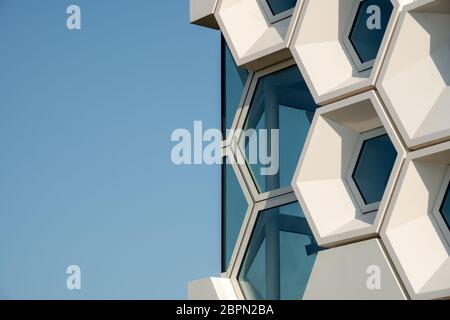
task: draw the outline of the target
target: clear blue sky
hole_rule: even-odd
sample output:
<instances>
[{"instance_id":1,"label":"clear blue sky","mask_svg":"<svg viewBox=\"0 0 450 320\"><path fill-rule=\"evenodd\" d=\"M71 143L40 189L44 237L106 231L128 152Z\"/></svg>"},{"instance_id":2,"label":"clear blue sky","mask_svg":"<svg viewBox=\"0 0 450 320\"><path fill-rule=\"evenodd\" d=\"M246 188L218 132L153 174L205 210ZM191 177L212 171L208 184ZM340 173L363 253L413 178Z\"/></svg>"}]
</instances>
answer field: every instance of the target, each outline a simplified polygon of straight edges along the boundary
<instances>
[{"instance_id":1,"label":"clear blue sky","mask_svg":"<svg viewBox=\"0 0 450 320\"><path fill-rule=\"evenodd\" d=\"M61 299L182 299L187 297L187 281L218 274L220 270L220 166L174 166L170 159L172 129L192 128L194 120L203 120L205 127L220 128L220 36L218 32L189 25L189 0L71 0L0 0L0 298ZM66 27L66 7L71 4L80 5L82 12L82 31L69 31ZM82 268L82 291L66 290L66 266L77 264Z\"/></svg>"}]
</instances>

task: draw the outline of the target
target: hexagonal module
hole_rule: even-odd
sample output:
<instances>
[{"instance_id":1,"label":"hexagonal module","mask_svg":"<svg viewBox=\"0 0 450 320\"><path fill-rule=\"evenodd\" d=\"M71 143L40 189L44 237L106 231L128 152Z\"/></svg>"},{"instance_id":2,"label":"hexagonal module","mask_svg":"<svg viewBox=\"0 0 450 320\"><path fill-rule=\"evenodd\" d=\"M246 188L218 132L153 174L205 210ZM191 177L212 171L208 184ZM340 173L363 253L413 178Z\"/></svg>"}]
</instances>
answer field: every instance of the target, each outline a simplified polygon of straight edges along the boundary
<instances>
[{"instance_id":1,"label":"hexagonal module","mask_svg":"<svg viewBox=\"0 0 450 320\"><path fill-rule=\"evenodd\" d=\"M448 228L450 229L450 183L447 187L441 206L439 210Z\"/></svg>"},{"instance_id":2,"label":"hexagonal module","mask_svg":"<svg viewBox=\"0 0 450 320\"><path fill-rule=\"evenodd\" d=\"M313 231L319 246L331 247L377 236L405 156L406 152L397 134L383 108L376 92L371 91L319 108L316 113L309 136L295 173L292 185Z\"/></svg>"},{"instance_id":3,"label":"hexagonal module","mask_svg":"<svg viewBox=\"0 0 450 320\"><path fill-rule=\"evenodd\" d=\"M301 299L305 289L319 249L301 209L300 205L297 202L267 209L260 212L252 233L238 276L239 285L246 299L287 300Z\"/></svg>"},{"instance_id":4,"label":"hexagonal module","mask_svg":"<svg viewBox=\"0 0 450 320\"><path fill-rule=\"evenodd\" d=\"M363 134L361 138L362 142L360 149L356 153L357 160L351 175L352 181L356 187L355 194L359 201L363 214L377 209L385 190L397 156L397 152L388 135L383 128L382 130L376 130Z\"/></svg>"},{"instance_id":5,"label":"hexagonal module","mask_svg":"<svg viewBox=\"0 0 450 320\"><path fill-rule=\"evenodd\" d=\"M246 113L244 110L245 121L243 125L244 134L241 138L241 150L247 165L243 169L250 172L251 179L255 183L257 193L261 194L284 188L290 188L290 183L296 167L297 162L302 150L317 106L314 101L297 67L293 65L283 69L273 71L271 69L258 73L253 81L257 81L256 89L248 94L249 104ZM260 154L271 155L274 162L278 159L278 169L271 172L265 171L268 166ZM274 136L264 141L265 136L270 137L274 132L278 132L278 139Z\"/></svg>"},{"instance_id":6,"label":"hexagonal module","mask_svg":"<svg viewBox=\"0 0 450 320\"><path fill-rule=\"evenodd\" d=\"M238 66L244 66L253 71L259 70L292 57L291 53L288 47L294 28L302 4L304 0L228 0L221 0L218 4L215 13L216 19Z\"/></svg>"},{"instance_id":7,"label":"hexagonal module","mask_svg":"<svg viewBox=\"0 0 450 320\"><path fill-rule=\"evenodd\" d=\"M410 153L404 165L383 224L380 234L384 244L409 294L412 299L450 299L450 230L445 220L448 215L448 184L450 180L450 141Z\"/></svg>"},{"instance_id":8,"label":"hexagonal module","mask_svg":"<svg viewBox=\"0 0 450 320\"><path fill-rule=\"evenodd\" d=\"M325 105L374 87L378 74L398 17L403 4L414 0L385 0L391 3L393 9L389 15L389 4L380 1L366 0L305 0L301 10L301 17L297 24L290 46L293 56L306 80L317 103L321 105ZM376 4L381 10L374 9ZM350 38L353 42L357 50L354 49ZM375 29L371 31L368 26Z\"/></svg>"},{"instance_id":9,"label":"hexagonal module","mask_svg":"<svg viewBox=\"0 0 450 320\"><path fill-rule=\"evenodd\" d=\"M346 46L358 70L361 71L371 68L377 56L385 33L394 8L391 0L360 0L355 6L354 15L351 20L349 26L348 42L346 42Z\"/></svg>"},{"instance_id":10,"label":"hexagonal module","mask_svg":"<svg viewBox=\"0 0 450 320\"><path fill-rule=\"evenodd\" d=\"M409 148L416 149L440 142L448 140L450 135L450 65L450 2L446 0L418 0L404 8L399 21L377 83L377 88L387 108Z\"/></svg>"},{"instance_id":11,"label":"hexagonal module","mask_svg":"<svg viewBox=\"0 0 450 320\"><path fill-rule=\"evenodd\" d=\"M407 297L386 253L380 239L370 239L372 240L363 241L322 251L318 253L304 296L304 300L406 300ZM374 275L378 274L380 282L374 281L367 281L371 274Z\"/></svg>"}]
</instances>

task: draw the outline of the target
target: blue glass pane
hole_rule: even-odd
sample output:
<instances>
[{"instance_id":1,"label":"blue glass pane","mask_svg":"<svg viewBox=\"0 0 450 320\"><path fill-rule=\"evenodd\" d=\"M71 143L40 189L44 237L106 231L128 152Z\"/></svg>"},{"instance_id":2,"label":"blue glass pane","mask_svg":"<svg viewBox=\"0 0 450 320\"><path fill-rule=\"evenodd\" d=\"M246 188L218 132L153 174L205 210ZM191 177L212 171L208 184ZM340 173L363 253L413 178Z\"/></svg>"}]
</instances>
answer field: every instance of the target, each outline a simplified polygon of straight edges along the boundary
<instances>
[{"instance_id":1,"label":"blue glass pane","mask_svg":"<svg viewBox=\"0 0 450 320\"><path fill-rule=\"evenodd\" d=\"M279 214L283 215L287 215L300 217L304 218L305 217L304 213L299 204L300 203L295 202L293 203L284 205L280 207L278 207Z\"/></svg>"},{"instance_id":2,"label":"blue glass pane","mask_svg":"<svg viewBox=\"0 0 450 320\"><path fill-rule=\"evenodd\" d=\"M316 258L316 252L312 255L308 255L308 246L315 245L313 242L312 237L313 236L286 232L281 232L280 235L280 251L281 257L280 261L281 265L280 274L281 295L280 300L287 300L302 299Z\"/></svg>"},{"instance_id":3,"label":"blue glass pane","mask_svg":"<svg viewBox=\"0 0 450 320\"><path fill-rule=\"evenodd\" d=\"M248 75L248 70L237 67L230 51L222 37L222 82L223 86L222 99L222 130L224 131L231 128L243 91Z\"/></svg>"},{"instance_id":4,"label":"blue glass pane","mask_svg":"<svg viewBox=\"0 0 450 320\"><path fill-rule=\"evenodd\" d=\"M297 0L266 0L274 16L284 12L295 7Z\"/></svg>"},{"instance_id":5,"label":"blue glass pane","mask_svg":"<svg viewBox=\"0 0 450 320\"><path fill-rule=\"evenodd\" d=\"M260 79L252 100L244 129L249 130L255 130L253 135L247 135L244 152L246 161L258 189L261 193L289 186L293 176L315 112L316 105L297 67L293 66L264 77ZM272 166L262 163L260 156L257 160L251 153L253 145L252 141L258 144L258 157L261 145L266 147L268 155L277 159L276 154L272 155L270 150L276 150L274 143L278 143L278 165L279 169L269 174L261 170ZM265 145L261 143L261 129L279 129L279 141L268 141Z\"/></svg>"},{"instance_id":6,"label":"blue glass pane","mask_svg":"<svg viewBox=\"0 0 450 320\"><path fill-rule=\"evenodd\" d=\"M386 134L367 140L363 143L355 169L353 173L353 179L359 190L366 204L371 204L381 201L394 164L397 156L397 153L388 135Z\"/></svg>"},{"instance_id":7,"label":"blue glass pane","mask_svg":"<svg viewBox=\"0 0 450 320\"><path fill-rule=\"evenodd\" d=\"M261 300L265 299L266 295L266 271L265 273L266 257L265 252L266 244L264 238L258 247L255 246L252 250L256 250L254 259L251 266L248 269L244 278L240 279L240 283L247 299L254 299Z\"/></svg>"},{"instance_id":8,"label":"blue glass pane","mask_svg":"<svg viewBox=\"0 0 450 320\"><path fill-rule=\"evenodd\" d=\"M450 229L450 184L447 188L446 193L444 197L443 202L440 209L441 214L443 217L449 229Z\"/></svg>"},{"instance_id":9,"label":"blue glass pane","mask_svg":"<svg viewBox=\"0 0 450 320\"><path fill-rule=\"evenodd\" d=\"M393 6L390 0L365 0L360 3L354 23L349 37L352 44L362 63L370 61L376 58L383 38L393 10ZM373 29L373 22L378 18L380 24ZM379 11L373 11L374 6L378 7ZM377 17L378 12L381 14Z\"/></svg>"},{"instance_id":10,"label":"blue glass pane","mask_svg":"<svg viewBox=\"0 0 450 320\"><path fill-rule=\"evenodd\" d=\"M319 248L316 243L302 211L298 203L294 203L262 211L259 216L250 241L238 278L240 285L247 299L287 300L293 300L302 298L312 270Z\"/></svg>"},{"instance_id":11,"label":"blue glass pane","mask_svg":"<svg viewBox=\"0 0 450 320\"><path fill-rule=\"evenodd\" d=\"M225 272L230 260L248 207L248 205L232 167L229 163L222 166L223 174L222 182L223 184L222 215L223 219L222 226L223 230L222 235L222 271Z\"/></svg>"}]
</instances>

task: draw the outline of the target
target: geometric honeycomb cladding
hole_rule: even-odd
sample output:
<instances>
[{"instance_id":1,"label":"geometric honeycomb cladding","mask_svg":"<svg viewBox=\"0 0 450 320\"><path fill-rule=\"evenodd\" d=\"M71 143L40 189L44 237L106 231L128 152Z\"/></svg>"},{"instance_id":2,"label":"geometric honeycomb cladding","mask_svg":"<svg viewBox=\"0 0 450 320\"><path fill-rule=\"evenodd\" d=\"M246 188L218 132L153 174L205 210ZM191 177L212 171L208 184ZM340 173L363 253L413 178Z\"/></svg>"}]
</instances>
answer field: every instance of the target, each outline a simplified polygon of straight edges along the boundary
<instances>
[{"instance_id":1,"label":"geometric honeycomb cladding","mask_svg":"<svg viewBox=\"0 0 450 320\"><path fill-rule=\"evenodd\" d=\"M339 0L305 0L299 21L295 30L291 46L291 50L295 59L307 81L315 100L321 105L326 104L353 93L373 87L397 19L402 4L397 0L387 0L390 5L383 1ZM366 4L380 4L380 10L373 11L373 6L368 6L364 12L359 8L365 8ZM377 14L377 21L371 21L373 14ZM368 45L365 40L375 40ZM366 13L369 8L371 14Z\"/></svg>"},{"instance_id":2,"label":"geometric honeycomb cladding","mask_svg":"<svg viewBox=\"0 0 450 320\"><path fill-rule=\"evenodd\" d=\"M376 93L371 91L317 109L310 133L293 179L292 185L305 213L319 246L329 247L377 236L393 189L405 156L405 151L397 135L383 109Z\"/></svg>"},{"instance_id":3,"label":"geometric honeycomb cladding","mask_svg":"<svg viewBox=\"0 0 450 320\"><path fill-rule=\"evenodd\" d=\"M230 290L241 299L450 299L450 0L191 0L191 22L214 28L219 26L230 49L222 51L227 63L222 103L225 129L279 129L279 170L270 176L261 173L269 165L259 162L254 164L248 152L252 134L238 130L223 144L224 156L239 162L223 167L223 275L226 281L207 279L196 284L198 288L205 287L205 297L225 297L224 293ZM377 282L373 276L381 272L380 288L372 291Z\"/></svg>"},{"instance_id":4,"label":"geometric honeycomb cladding","mask_svg":"<svg viewBox=\"0 0 450 320\"><path fill-rule=\"evenodd\" d=\"M384 243L411 297L415 299L432 299L450 297L450 232L440 212L448 185L450 158L450 142L417 151L410 154L402 171L397 190L392 199L381 234Z\"/></svg>"},{"instance_id":5,"label":"geometric honeycomb cladding","mask_svg":"<svg viewBox=\"0 0 450 320\"><path fill-rule=\"evenodd\" d=\"M408 147L415 149L442 140L447 140L450 133L450 15L450 0L419 0L407 6L402 14L396 31L377 85L381 95L384 100Z\"/></svg>"}]
</instances>

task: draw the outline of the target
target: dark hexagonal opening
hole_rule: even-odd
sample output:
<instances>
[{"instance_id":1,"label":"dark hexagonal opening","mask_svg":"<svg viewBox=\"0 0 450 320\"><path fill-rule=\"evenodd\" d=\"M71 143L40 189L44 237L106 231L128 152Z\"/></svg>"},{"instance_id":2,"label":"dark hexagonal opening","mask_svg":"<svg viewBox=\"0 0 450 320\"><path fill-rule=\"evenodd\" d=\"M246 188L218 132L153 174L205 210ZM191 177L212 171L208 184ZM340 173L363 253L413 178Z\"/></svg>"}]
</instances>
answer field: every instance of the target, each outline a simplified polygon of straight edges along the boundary
<instances>
[{"instance_id":1,"label":"dark hexagonal opening","mask_svg":"<svg viewBox=\"0 0 450 320\"><path fill-rule=\"evenodd\" d=\"M350 42L354 49L361 63L366 63L375 59L377 55L383 39L385 32L393 11L393 5L390 0L362 0L359 4L349 37ZM373 27L372 18L375 13L373 5L379 7L380 17L380 25L374 28Z\"/></svg>"},{"instance_id":2,"label":"dark hexagonal opening","mask_svg":"<svg viewBox=\"0 0 450 320\"><path fill-rule=\"evenodd\" d=\"M294 8L296 6L297 0L265 0L267 3L273 15L275 16L289 10Z\"/></svg>"},{"instance_id":3,"label":"dark hexagonal opening","mask_svg":"<svg viewBox=\"0 0 450 320\"><path fill-rule=\"evenodd\" d=\"M440 208L440 212L443 218L446 223L448 228L450 229L450 183L449 186L448 186L442 203Z\"/></svg>"},{"instance_id":4,"label":"dark hexagonal opening","mask_svg":"<svg viewBox=\"0 0 450 320\"><path fill-rule=\"evenodd\" d=\"M384 134L379 136L365 140L361 148L356 165L353 172L352 177L366 205L377 203L381 201L395 162L397 156L397 152L388 135Z\"/></svg>"}]
</instances>

